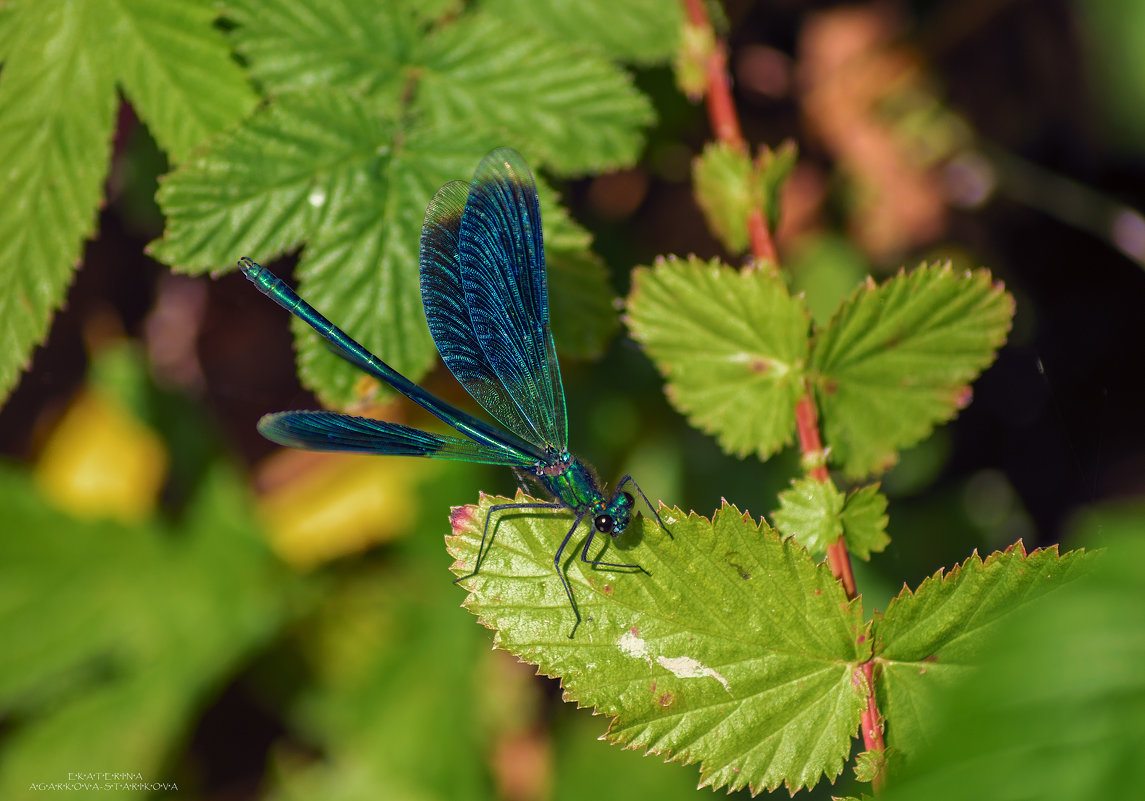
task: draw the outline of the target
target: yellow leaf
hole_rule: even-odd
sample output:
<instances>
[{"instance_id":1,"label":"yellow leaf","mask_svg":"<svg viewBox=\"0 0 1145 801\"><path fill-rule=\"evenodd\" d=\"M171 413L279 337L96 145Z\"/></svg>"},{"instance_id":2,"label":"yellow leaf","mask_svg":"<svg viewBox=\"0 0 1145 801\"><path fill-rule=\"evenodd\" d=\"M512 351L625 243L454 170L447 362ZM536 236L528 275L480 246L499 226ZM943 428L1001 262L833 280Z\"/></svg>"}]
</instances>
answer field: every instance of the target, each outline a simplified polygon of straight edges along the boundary
<instances>
[{"instance_id":1,"label":"yellow leaf","mask_svg":"<svg viewBox=\"0 0 1145 801\"><path fill-rule=\"evenodd\" d=\"M411 500L415 479L425 467L415 461L353 454L317 454L295 451L285 451L276 457L278 462L305 466L287 481L264 496L259 504L271 545L281 558L298 568L307 569L335 558L364 550L373 545L391 540L409 529L416 515L415 505Z\"/></svg>"},{"instance_id":2,"label":"yellow leaf","mask_svg":"<svg viewBox=\"0 0 1145 801\"><path fill-rule=\"evenodd\" d=\"M36 481L45 495L57 505L78 518L111 518L125 522L137 522L151 515L167 473L168 456L160 438L150 429L135 419L121 406L93 391L85 391L80 394L51 435L35 468Z\"/></svg>"}]
</instances>

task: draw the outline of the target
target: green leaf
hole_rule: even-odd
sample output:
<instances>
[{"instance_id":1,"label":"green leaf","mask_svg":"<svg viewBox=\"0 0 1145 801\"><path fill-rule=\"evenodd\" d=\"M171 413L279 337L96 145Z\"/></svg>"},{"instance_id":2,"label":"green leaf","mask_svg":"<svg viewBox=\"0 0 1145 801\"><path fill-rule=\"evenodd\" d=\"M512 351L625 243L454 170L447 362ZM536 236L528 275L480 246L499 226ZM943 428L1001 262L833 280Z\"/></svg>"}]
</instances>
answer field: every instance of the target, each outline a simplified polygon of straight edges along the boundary
<instances>
[{"instance_id":1,"label":"green leaf","mask_svg":"<svg viewBox=\"0 0 1145 801\"><path fill-rule=\"evenodd\" d=\"M424 17L412 5L392 4L379 11L362 12L358 5L334 0L327 9L315 0L276 0L267 6L243 1L230 8L236 40L265 86L278 93L274 100L165 180L158 196L169 222L165 235L150 248L154 256L189 272L228 269L241 254L265 261L305 245L297 270L298 291L317 309L401 372L416 380L436 358L422 311L417 268L417 242L426 205L441 183L469 176L482 155L514 130L540 154L551 150L559 166L580 152L580 167L634 157L639 135L622 112L605 123L593 115L616 112L615 101L643 119L648 106L621 71L604 61L523 33L479 12L466 14L423 37ZM616 323L604 266L588 251L589 237L545 199L554 326L562 348L583 356L599 352ZM346 406L385 389L363 381L360 373L328 351L318 336L295 319L301 378L329 406ZM559 128L563 140L548 147L536 127ZM631 156L617 156L622 142L632 143ZM493 51L476 45L490 39L502 44Z\"/></svg>"},{"instance_id":2,"label":"green leaf","mask_svg":"<svg viewBox=\"0 0 1145 801\"><path fill-rule=\"evenodd\" d=\"M674 55L683 22L682 4L650 0L582 0L572 3L555 0L492 0L484 5L492 13L514 25L531 25L557 39L598 50L611 57L647 64L662 63Z\"/></svg>"},{"instance_id":3,"label":"green leaf","mask_svg":"<svg viewBox=\"0 0 1145 801\"><path fill-rule=\"evenodd\" d=\"M242 480L230 470L215 467L204 479L178 527L77 521L49 506L26 475L6 467L0 469L0 499L7 521L0 539L0 635L6 653L0 663L0 707L9 723L0 768L0 797L26 798L30 782L66 782L68 773L80 770L130 770L151 783L175 780L164 772L174 748L188 736L196 714L251 650L268 641L284 620L285 579L260 541ZM137 798L138 792L100 792L106 798Z\"/></svg>"},{"instance_id":4,"label":"green leaf","mask_svg":"<svg viewBox=\"0 0 1145 801\"><path fill-rule=\"evenodd\" d=\"M1034 604L1025 604L993 631L975 666L928 710L936 715L928 722L931 736L917 744L911 759L882 798L891 801L923 798L934 801L974 798L1023 798L1056 801L1136 797L1145 781L1145 765L1139 757L1145 744L1145 598L1145 513L1138 507L1088 511L1080 527L1090 535L1081 541L1104 545L1108 551L1083 561L1092 564L1092 571Z\"/></svg>"},{"instance_id":5,"label":"green leaf","mask_svg":"<svg viewBox=\"0 0 1145 801\"><path fill-rule=\"evenodd\" d=\"M431 125L466 131L476 126L492 131L502 131L513 141L528 142L531 153L561 175L633 164L643 143L641 131L654 121L651 104L635 89L627 73L597 55L536 31L506 23L489 15L474 12L435 32L424 42L414 108Z\"/></svg>"},{"instance_id":6,"label":"green leaf","mask_svg":"<svg viewBox=\"0 0 1145 801\"><path fill-rule=\"evenodd\" d=\"M865 702L851 674L869 654L859 602L850 602L826 567L735 508L726 505L710 520L662 505L660 515L672 532L671 538L648 519L633 524L618 541L587 546L590 559L639 564L647 572L593 568L578 559L584 546L574 537L561 562L576 598L583 622L570 640L574 617L553 565L554 552L568 529L569 517L525 510L501 512L491 528L492 540L477 574L461 582L470 593L465 605L496 633L495 643L561 680L566 697L614 718L606 737L614 743L647 750L686 764L700 761L702 785L759 791L786 783L792 791L840 773ZM483 496L480 505L455 509L448 545L458 575L471 573L490 506L507 500Z\"/></svg>"},{"instance_id":7,"label":"green leaf","mask_svg":"<svg viewBox=\"0 0 1145 801\"><path fill-rule=\"evenodd\" d=\"M106 177L119 83L157 141L177 160L208 135L235 121L254 101L237 68L228 61L224 39L212 28L213 4L203 1L159 5L139 0L40 3L25 1L6 4L0 39L5 61L0 81L0 160L4 165L5 210L0 223L0 400L11 391L34 346L43 339L54 311L61 305L73 271L82 256L82 242L92 235Z\"/></svg>"},{"instance_id":8,"label":"green leaf","mask_svg":"<svg viewBox=\"0 0 1145 801\"><path fill-rule=\"evenodd\" d=\"M710 229L729 251L739 253L747 251L750 242L747 224L752 212L759 210L763 213L769 230L773 232L779 224L781 212L780 196L785 182L796 162L797 150L793 142L787 139L778 149L762 148L754 163L744 147L721 142L707 144L702 154L693 161L693 177L697 199Z\"/></svg>"},{"instance_id":9,"label":"green leaf","mask_svg":"<svg viewBox=\"0 0 1145 801\"><path fill-rule=\"evenodd\" d=\"M756 162L754 176L758 194L768 227L769 231L774 232L780 224L782 209L780 202L783 188L797 161L798 151L795 141L787 139L774 149L764 146L760 152Z\"/></svg>"},{"instance_id":10,"label":"green leaf","mask_svg":"<svg viewBox=\"0 0 1145 801\"><path fill-rule=\"evenodd\" d=\"M722 142L710 142L693 162L692 170L696 198L711 231L731 253L743 253L749 248L747 222L751 211L760 205L760 200L755 191L752 162L745 148Z\"/></svg>"},{"instance_id":11,"label":"green leaf","mask_svg":"<svg viewBox=\"0 0 1145 801\"><path fill-rule=\"evenodd\" d=\"M236 26L233 35L236 50L249 62L251 73L271 95L301 89L330 88L348 89L387 98L396 105L411 65L410 54L420 36L424 35L412 4L408 2L362 3L355 0L228 0L225 14Z\"/></svg>"},{"instance_id":12,"label":"green leaf","mask_svg":"<svg viewBox=\"0 0 1145 801\"><path fill-rule=\"evenodd\" d=\"M108 4L108 10L119 12L114 24L117 35L114 47L114 60L123 88L134 108L160 145L174 162L186 159L192 149L214 134L234 124L253 109L257 100L238 65L232 60L226 39L213 27L216 15L215 4L206 0L190 0L178 3L156 3L151 0L119 0ZM106 18L103 23L110 26L114 21Z\"/></svg>"},{"instance_id":13,"label":"green leaf","mask_svg":"<svg viewBox=\"0 0 1145 801\"><path fill-rule=\"evenodd\" d=\"M913 445L928 435L936 424L947 421L969 402L970 384L994 358L1008 331L1013 311L1013 298L983 270L957 274L950 266L924 265L910 273L901 272L879 287L869 280L845 301L825 328L816 331L811 359L825 437L832 460L854 479L887 469L895 462L898 450Z\"/></svg>"},{"instance_id":14,"label":"green leaf","mask_svg":"<svg viewBox=\"0 0 1145 801\"><path fill-rule=\"evenodd\" d=\"M165 180L158 197L169 219L164 238L152 245L153 255L191 272L229 268L241 254L265 261L307 243L297 268L298 292L336 324L400 372L415 378L424 374L437 356L423 314L417 268L419 234L427 202L445 181L466 177L496 140L413 127L402 128L355 95L337 89L285 93ZM607 278L598 259L589 252L590 237L550 200L551 191L542 183L547 254L552 258L553 315L560 346L583 356L599 352L615 324ZM345 406L361 399L361 372L338 357L301 321L293 320L302 379L329 406ZM374 384L373 391L389 392Z\"/></svg>"},{"instance_id":15,"label":"green leaf","mask_svg":"<svg viewBox=\"0 0 1145 801\"><path fill-rule=\"evenodd\" d=\"M791 537L813 554L819 556L825 554L828 547L843 535L843 524L841 518L845 497L831 482L807 478L793 480L791 488L779 494L781 507L772 514L776 528L785 536Z\"/></svg>"},{"instance_id":16,"label":"green leaf","mask_svg":"<svg viewBox=\"0 0 1145 801\"><path fill-rule=\"evenodd\" d=\"M299 293L358 341L404 375L417 379L430 368L437 356L425 319L418 275L418 242L426 205L441 185L460 176L469 176L490 143L442 132L411 130L374 170L352 172L349 190L306 247L297 269ZM362 372L332 353L323 340L296 317L290 321L298 343L300 376L328 406L345 406L361 398ZM374 391L388 394L391 390L375 385Z\"/></svg>"},{"instance_id":17,"label":"green leaf","mask_svg":"<svg viewBox=\"0 0 1145 801\"><path fill-rule=\"evenodd\" d=\"M872 484L851 491L847 496L841 515L841 519L847 550L852 554L865 561L869 560L871 554L883 551L891 539L886 532L887 520L887 497L880 492L879 484Z\"/></svg>"},{"instance_id":18,"label":"green leaf","mask_svg":"<svg viewBox=\"0 0 1145 801\"><path fill-rule=\"evenodd\" d=\"M842 536L849 552L864 560L869 560L871 553L882 551L890 541L885 531L887 502L876 484L853 490L845 496L831 483L808 478L792 480L792 487L779 494L781 508L772 514L777 529L785 536L790 536L815 555L820 556L826 553L828 547Z\"/></svg>"},{"instance_id":19,"label":"green leaf","mask_svg":"<svg viewBox=\"0 0 1145 801\"><path fill-rule=\"evenodd\" d=\"M780 277L760 271L737 272L714 260L707 263L693 257L686 260L661 260L652 268L639 268L634 274L627 315L627 326L668 381L668 398L697 428L716 435L723 450L741 457L753 451L763 460L791 441L794 430L794 406L802 391L807 351L808 315L800 299L791 296Z\"/></svg>"},{"instance_id":20,"label":"green leaf","mask_svg":"<svg viewBox=\"0 0 1145 801\"><path fill-rule=\"evenodd\" d=\"M0 161L4 166L4 212L0 217L0 378L0 400L13 389L19 372L27 366L33 347L44 338L52 314L61 304L74 267L80 259L82 242L92 234L107 167L107 158L116 104L114 76L105 54L92 46L90 40L104 24L96 4L63 5L26 2L13 8L5 21L4 48L7 55L0 78Z\"/></svg>"},{"instance_id":21,"label":"green leaf","mask_svg":"<svg viewBox=\"0 0 1145 801\"><path fill-rule=\"evenodd\" d=\"M158 198L169 218L164 238L151 246L156 257L192 272L230 267L241 254L266 261L309 240L297 269L299 294L401 373L417 377L424 373L436 355L422 311L417 266L417 244L425 206L441 183L470 173L490 142L412 129L399 138L395 126L353 95L333 90L285 94L164 181ZM360 398L361 372L331 353L317 334L294 320L302 379L329 406L344 406Z\"/></svg>"},{"instance_id":22,"label":"green leaf","mask_svg":"<svg viewBox=\"0 0 1145 801\"><path fill-rule=\"evenodd\" d=\"M981 659L983 647L992 631L1008 616L1084 573L1093 557L1078 551L1059 556L1056 547L1026 554L1020 542L1003 552L995 553L984 561L975 554L943 576L941 571L926 579L914 593L905 588L873 623L876 660L882 663L882 680L878 685L880 711L891 724L888 728L888 741L907 756L934 736L933 722L944 695Z\"/></svg>"},{"instance_id":23,"label":"green leaf","mask_svg":"<svg viewBox=\"0 0 1145 801\"><path fill-rule=\"evenodd\" d=\"M157 197L169 222L162 239L150 245L151 254L182 271L198 273L232 267L240 255L267 260L299 246L306 237L344 211L349 199L355 199L372 166L376 172L395 133L393 124L349 94L332 90L292 93L263 108L164 179Z\"/></svg>"}]
</instances>

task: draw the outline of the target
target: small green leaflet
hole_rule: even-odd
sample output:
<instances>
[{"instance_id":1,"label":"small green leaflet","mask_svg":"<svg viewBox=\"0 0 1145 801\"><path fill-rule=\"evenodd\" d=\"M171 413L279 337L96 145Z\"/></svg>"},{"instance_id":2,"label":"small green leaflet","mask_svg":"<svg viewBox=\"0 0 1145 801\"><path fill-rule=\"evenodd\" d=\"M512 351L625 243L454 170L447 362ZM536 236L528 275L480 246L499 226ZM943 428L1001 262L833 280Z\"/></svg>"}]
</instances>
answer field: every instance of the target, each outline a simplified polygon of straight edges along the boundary
<instances>
[{"instance_id":1,"label":"small green leaflet","mask_svg":"<svg viewBox=\"0 0 1145 801\"><path fill-rule=\"evenodd\" d=\"M763 213L769 230L774 231L779 222L780 205L779 196L786 179L795 165L797 153L794 143L789 140L776 149L762 147L758 159L753 162L746 149L722 142L709 143L693 163L693 177L697 198L709 227L730 252L744 253L750 245L747 224L750 213L757 208Z\"/></svg>"},{"instance_id":2,"label":"small green leaflet","mask_svg":"<svg viewBox=\"0 0 1145 801\"><path fill-rule=\"evenodd\" d=\"M465 605L496 633L495 643L561 680L567 698L614 718L606 736L612 743L649 750L681 763L700 762L703 785L760 791L785 784L793 791L841 773L865 701L851 674L870 655L859 601L849 602L825 565L816 565L804 549L726 504L712 520L663 506L660 513L673 538L646 520L632 525L618 542L594 542L589 557L639 563L651 574L594 569L579 560L580 547L570 547L565 567L584 619L573 640L567 637L574 619L552 564L552 553L571 522L567 514L506 513L491 526L493 540L477 575L462 582L470 594ZM454 534L447 542L458 576L471 572L489 506L507 499L483 496L480 505L455 508L452 518Z\"/></svg>"},{"instance_id":3,"label":"small green leaflet","mask_svg":"<svg viewBox=\"0 0 1145 801\"><path fill-rule=\"evenodd\" d=\"M828 547L843 535L843 527L841 518L845 497L831 482L807 478L800 478L792 482L792 487L780 493L779 498L781 506L772 516L776 527L783 535L791 537L814 555L819 556L825 554Z\"/></svg>"},{"instance_id":4,"label":"small green leaflet","mask_svg":"<svg viewBox=\"0 0 1145 801\"><path fill-rule=\"evenodd\" d=\"M702 154L693 159L692 172L696 198L710 230L731 253L743 253L749 248L747 222L750 211L762 203L754 189L752 162L746 149L723 142L710 142L705 147Z\"/></svg>"},{"instance_id":5,"label":"small green leaflet","mask_svg":"<svg viewBox=\"0 0 1145 801\"><path fill-rule=\"evenodd\" d=\"M1093 556L1077 550L1060 556L1055 547L1026 554L1020 541L1005 551L993 554L983 561L976 553L944 575L941 571L926 579L913 593L906 587L872 623L877 659L883 666L878 688L880 712L894 724L888 727L889 742L909 756L909 751L933 737L932 725L944 691L949 691L981 657L982 647L992 629L1005 617L1084 573Z\"/></svg>"},{"instance_id":6,"label":"small green leaflet","mask_svg":"<svg viewBox=\"0 0 1145 801\"><path fill-rule=\"evenodd\" d=\"M969 401L969 383L992 361L1008 330L1013 308L1012 298L983 271L956 274L949 266L924 266L877 285L869 279L842 304L825 327L816 327L808 343L809 315L801 298L792 296L780 278L765 271L735 271L714 260L706 263L693 257L685 261L669 260L636 271L626 317L630 330L668 380L667 397L697 428L716 435L724 451L740 456L754 452L763 460L791 441L794 430L793 408L807 378L814 386L830 460L853 479L884 469L894 463L898 450L913 445ZM863 550L877 550L878 535Z\"/></svg>"},{"instance_id":7,"label":"small green leaflet","mask_svg":"<svg viewBox=\"0 0 1145 801\"><path fill-rule=\"evenodd\" d=\"M970 383L992 362L1009 329L1014 306L1012 297L985 270L957 273L948 265L923 265L909 273L901 272L880 286L869 280L843 303L823 330L816 330L811 362L824 435L833 463L839 465L848 477L858 478L888 469L895 462L898 451L921 441L937 424L950 420L970 399Z\"/></svg>"},{"instance_id":8,"label":"small green leaflet","mask_svg":"<svg viewBox=\"0 0 1145 801\"><path fill-rule=\"evenodd\" d=\"M880 492L878 483L851 490L847 495L841 515L844 536L847 549L851 554L865 561L870 559L871 554L883 551L891 540L885 531L888 521L886 496Z\"/></svg>"},{"instance_id":9,"label":"small green leaflet","mask_svg":"<svg viewBox=\"0 0 1145 801\"><path fill-rule=\"evenodd\" d=\"M850 553L867 561L871 553L882 551L890 541L885 532L887 501L875 484L853 490L845 496L831 483L808 478L801 478L792 481L792 487L778 495L782 507L773 513L776 528L785 536L790 536L818 557L825 554L830 545L842 536Z\"/></svg>"},{"instance_id":10,"label":"small green leaflet","mask_svg":"<svg viewBox=\"0 0 1145 801\"><path fill-rule=\"evenodd\" d=\"M808 355L809 316L800 298L791 297L781 277L764 271L737 272L715 260L708 262L692 257L686 260L660 260L651 268L640 268L634 273L632 290L627 305L627 325L668 381L668 398L698 429L715 434L724 450L740 457L752 452L765 459L793 440L795 403L801 394Z\"/></svg>"}]
</instances>

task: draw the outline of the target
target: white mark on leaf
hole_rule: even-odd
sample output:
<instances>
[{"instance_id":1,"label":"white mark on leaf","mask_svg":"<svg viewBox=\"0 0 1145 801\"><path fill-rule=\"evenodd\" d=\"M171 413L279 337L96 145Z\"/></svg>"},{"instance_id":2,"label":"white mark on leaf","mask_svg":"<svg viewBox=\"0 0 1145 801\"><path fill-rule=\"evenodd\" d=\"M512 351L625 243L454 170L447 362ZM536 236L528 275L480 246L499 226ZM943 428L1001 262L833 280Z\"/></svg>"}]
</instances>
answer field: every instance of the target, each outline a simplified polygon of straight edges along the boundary
<instances>
[{"instance_id":1,"label":"white mark on leaf","mask_svg":"<svg viewBox=\"0 0 1145 801\"><path fill-rule=\"evenodd\" d=\"M689 678L710 677L714 678L723 686L726 691L731 692L729 684L725 678L718 672L704 665L696 659L687 656L671 657L659 656L656 660L658 664L665 668L680 678Z\"/></svg>"},{"instance_id":2,"label":"white mark on leaf","mask_svg":"<svg viewBox=\"0 0 1145 801\"><path fill-rule=\"evenodd\" d=\"M643 659L651 665L653 661L679 678L697 678L710 677L716 679L727 692L731 692L729 683L720 673L689 656L668 657L660 655L653 658L650 654L646 641L637 635L635 626L621 635L617 642L617 646L624 655L633 658Z\"/></svg>"},{"instance_id":3,"label":"white mark on leaf","mask_svg":"<svg viewBox=\"0 0 1145 801\"><path fill-rule=\"evenodd\" d=\"M646 644L644 640L640 638L631 630L623 633L617 643L622 653L633 658L641 658L648 659Z\"/></svg>"}]
</instances>

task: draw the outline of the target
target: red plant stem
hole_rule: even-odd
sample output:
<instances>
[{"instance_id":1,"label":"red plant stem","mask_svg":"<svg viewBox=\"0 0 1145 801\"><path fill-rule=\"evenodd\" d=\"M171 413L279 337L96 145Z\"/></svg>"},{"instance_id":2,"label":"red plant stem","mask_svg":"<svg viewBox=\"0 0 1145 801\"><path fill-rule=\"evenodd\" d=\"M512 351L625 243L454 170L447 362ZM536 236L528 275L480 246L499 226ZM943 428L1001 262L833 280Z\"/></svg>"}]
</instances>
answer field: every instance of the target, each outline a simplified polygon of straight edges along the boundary
<instances>
[{"instance_id":1,"label":"red plant stem","mask_svg":"<svg viewBox=\"0 0 1145 801\"><path fill-rule=\"evenodd\" d=\"M727 70L727 52L725 42L713 36L714 46L705 63L705 101L711 125L718 140L746 151L748 146L744 139L733 101ZM796 404L795 413L799 440L805 469L809 477L817 481L826 482L830 480L813 397L808 387ZM878 710L874 686L874 664L870 660L859 666L867 704L861 715L861 728L865 749L880 752L885 750L882 718ZM778 260L775 246L761 208L751 210L747 224L752 253L757 261L765 260L777 265ZM858 596L850 558L844 541L841 537L827 548L827 559L832 572L843 586L849 600ZM703 0L683 0L689 23L695 27L711 29L711 25ZM879 771L872 783L875 793L881 792L885 784L885 772Z\"/></svg>"},{"instance_id":2,"label":"red plant stem","mask_svg":"<svg viewBox=\"0 0 1145 801\"><path fill-rule=\"evenodd\" d=\"M809 390L797 402L795 412L797 428L802 455L809 477L817 481L824 482L829 481L829 475L826 463L826 456L822 444L818 424L816 409ZM827 554L828 562L834 575L843 585L848 597L852 599L858 595L848 551L841 537L828 547Z\"/></svg>"},{"instance_id":3,"label":"red plant stem","mask_svg":"<svg viewBox=\"0 0 1145 801\"><path fill-rule=\"evenodd\" d=\"M727 49L723 40L715 38L713 33L714 45L705 62L705 99L710 123L717 140L747 152L748 147L743 135L732 95L727 69ZM761 209L755 208L750 212L747 224L752 254L756 261L767 261L773 264L778 264L776 248ZM711 29L711 25L703 0L683 0L689 22L692 26Z\"/></svg>"},{"instance_id":4,"label":"red plant stem","mask_svg":"<svg viewBox=\"0 0 1145 801\"><path fill-rule=\"evenodd\" d=\"M874 668L872 659L859 666L865 680L867 699L866 707L861 714L861 728L865 747L867 751L885 752L885 742L883 736L883 721L878 709L874 686ZM879 770L875 775L872 781L872 789L877 794L884 790L886 779L885 770Z\"/></svg>"}]
</instances>

